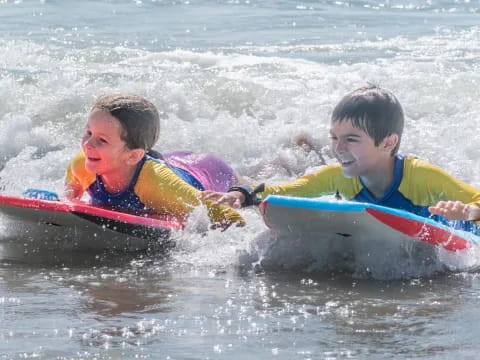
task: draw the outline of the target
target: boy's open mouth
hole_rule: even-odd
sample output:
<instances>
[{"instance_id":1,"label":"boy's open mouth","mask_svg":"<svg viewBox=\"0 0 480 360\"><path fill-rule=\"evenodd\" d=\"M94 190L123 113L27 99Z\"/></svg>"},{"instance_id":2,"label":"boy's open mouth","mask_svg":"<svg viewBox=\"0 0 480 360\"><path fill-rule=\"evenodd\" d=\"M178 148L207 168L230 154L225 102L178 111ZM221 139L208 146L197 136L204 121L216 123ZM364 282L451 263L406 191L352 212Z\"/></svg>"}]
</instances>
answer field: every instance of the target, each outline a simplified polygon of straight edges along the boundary
<instances>
[{"instance_id":1,"label":"boy's open mouth","mask_svg":"<svg viewBox=\"0 0 480 360\"><path fill-rule=\"evenodd\" d=\"M88 160L91 161L95 161L93 162L100 161L100 158L87 157Z\"/></svg>"},{"instance_id":2,"label":"boy's open mouth","mask_svg":"<svg viewBox=\"0 0 480 360\"><path fill-rule=\"evenodd\" d=\"M340 160L341 165L344 166L348 166L354 163L354 160Z\"/></svg>"}]
</instances>

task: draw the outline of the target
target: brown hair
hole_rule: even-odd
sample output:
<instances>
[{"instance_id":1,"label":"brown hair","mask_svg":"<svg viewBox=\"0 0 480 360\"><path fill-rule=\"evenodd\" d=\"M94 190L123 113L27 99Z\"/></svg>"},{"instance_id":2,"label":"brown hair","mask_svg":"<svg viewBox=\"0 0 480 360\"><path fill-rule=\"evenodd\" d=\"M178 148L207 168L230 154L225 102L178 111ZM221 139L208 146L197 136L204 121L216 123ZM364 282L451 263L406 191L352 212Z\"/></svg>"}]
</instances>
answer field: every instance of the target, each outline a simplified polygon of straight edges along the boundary
<instances>
[{"instance_id":1,"label":"brown hair","mask_svg":"<svg viewBox=\"0 0 480 360\"><path fill-rule=\"evenodd\" d=\"M91 111L100 110L107 112L118 120L122 126L123 130L121 137L125 142L129 149L143 149L154 156L158 155L152 148L158 140L160 131L160 120L158 112L155 106L149 101L139 96L132 94L111 94L100 97L94 105Z\"/></svg>"},{"instance_id":2,"label":"brown hair","mask_svg":"<svg viewBox=\"0 0 480 360\"><path fill-rule=\"evenodd\" d=\"M336 106L332 114L332 122L350 121L353 126L366 132L374 141L376 146L386 137L392 134L397 134L399 138L398 144L392 151L392 156L396 154L399 147L404 125L404 115L402 107L398 100L391 91L382 88L374 85L360 88L346 95L342 99Z\"/></svg>"}]
</instances>

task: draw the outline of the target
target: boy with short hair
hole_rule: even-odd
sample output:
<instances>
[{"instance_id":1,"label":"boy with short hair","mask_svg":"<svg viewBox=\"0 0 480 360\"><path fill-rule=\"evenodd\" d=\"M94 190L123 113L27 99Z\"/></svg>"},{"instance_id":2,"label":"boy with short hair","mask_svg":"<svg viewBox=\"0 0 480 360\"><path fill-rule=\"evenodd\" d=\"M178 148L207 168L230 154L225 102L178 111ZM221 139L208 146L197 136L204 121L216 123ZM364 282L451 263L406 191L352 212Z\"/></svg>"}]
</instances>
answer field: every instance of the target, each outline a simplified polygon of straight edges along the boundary
<instances>
[{"instance_id":1,"label":"boy with short hair","mask_svg":"<svg viewBox=\"0 0 480 360\"><path fill-rule=\"evenodd\" d=\"M445 222L438 215L463 220L477 220L480 216L480 190L461 182L437 167L416 158L397 155L404 126L404 116L402 108L396 97L389 91L376 86L368 86L356 90L346 95L337 105L332 113L330 134L332 151L338 161L337 164L324 166L315 173L309 174L287 184L267 186L256 192L246 185L231 188L228 193L204 192L203 198L230 205L236 208L257 202L257 193L260 200L270 194L309 197L317 197L330 194L339 194L346 200L371 203L404 210L426 217L431 216L429 208L437 221ZM465 221L455 226L467 230L472 230L473 223ZM468 205L454 211L451 200L457 200Z\"/></svg>"}]
</instances>

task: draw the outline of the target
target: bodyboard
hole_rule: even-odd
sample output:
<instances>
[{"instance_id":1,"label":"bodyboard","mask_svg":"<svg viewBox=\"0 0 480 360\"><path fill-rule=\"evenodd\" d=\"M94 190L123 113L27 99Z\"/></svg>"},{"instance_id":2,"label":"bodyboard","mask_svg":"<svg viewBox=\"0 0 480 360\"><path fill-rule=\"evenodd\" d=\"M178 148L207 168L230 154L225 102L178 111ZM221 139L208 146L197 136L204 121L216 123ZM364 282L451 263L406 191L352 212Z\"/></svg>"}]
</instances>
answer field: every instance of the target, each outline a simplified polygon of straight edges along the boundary
<instances>
[{"instance_id":1,"label":"bodyboard","mask_svg":"<svg viewBox=\"0 0 480 360\"><path fill-rule=\"evenodd\" d=\"M379 235L392 241L419 241L430 245L439 246L449 251L463 250L480 244L480 237L470 232L462 231L423 217L405 211L372 204L344 201L276 196L269 195L260 205L262 215L267 226L276 231L293 233L332 234L340 238L359 237L375 238Z\"/></svg>"},{"instance_id":2,"label":"bodyboard","mask_svg":"<svg viewBox=\"0 0 480 360\"><path fill-rule=\"evenodd\" d=\"M299 198L270 195L260 205L260 211L266 224L277 241L274 245L274 249L291 247L291 260L284 256L281 251L279 256L283 256L282 261L290 267L302 259L302 265L310 260L311 268L324 268L351 271L367 271L397 268L389 271L395 272L399 269L430 269L453 268L453 258L470 258L468 250L479 250L480 237L472 233L454 229L438 222L404 211L371 204L323 199Z\"/></svg>"},{"instance_id":3,"label":"bodyboard","mask_svg":"<svg viewBox=\"0 0 480 360\"><path fill-rule=\"evenodd\" d=\"M52 250L64 249L84 251L97 251L110 250L130 252L144 250L153 246L159 248L169 246L170 231L182 230L183 226L180 222L165 218L138 216L93 206L82 202L67 202L43 200L12 196L0 195L0 213L5 221L5 236L1 243L9 242L11 246L16 242L24 244L26 253L46 248Z\"/></svg>"}]
</instances>

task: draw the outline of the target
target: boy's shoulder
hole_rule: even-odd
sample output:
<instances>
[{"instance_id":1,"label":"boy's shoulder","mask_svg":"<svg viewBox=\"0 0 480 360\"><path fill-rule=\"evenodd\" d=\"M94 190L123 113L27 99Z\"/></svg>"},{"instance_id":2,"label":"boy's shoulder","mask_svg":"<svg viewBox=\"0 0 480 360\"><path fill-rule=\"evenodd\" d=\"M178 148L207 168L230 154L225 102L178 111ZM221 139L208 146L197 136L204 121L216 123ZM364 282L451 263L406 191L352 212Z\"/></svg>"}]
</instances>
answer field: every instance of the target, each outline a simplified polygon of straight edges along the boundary
<instances>
[{"instance_id":1,"label":"boy's shoulder","mask_svg":"<svg viewBox=\"0 0 480 360\"><path fill-rule=\"evenodd\" d=\"M70 161L69 166L69 170L78 177L96 177L94 176L96 175L91 173L86 170L85 165L86 157L83 151L79 153Z\"/></svg>"},{"instance_id":2,"label":"boy's shoulder","mask_svg":"<svg viewBox=\"0 0 480 360\"><path fill-rule=\"evenodd\" d=\"M76 168L77 167L84 166L86 158L86 157L83 151L82 151L79 153L71 160L70 165L71 166Z\"/></svg>"},{"instance_id":3,"label":"boy's shoulder","mask_svg":"<svg viewBox=\"0 0 480 360\"><path fill-rule=\"evenodd\" d=\"M153 183L156 186L172 182L174 182L179 179L174 172L169 168L163 160L154 158L148 157L143 164L138 178L137 185L140 183L143 186L150 187Z\"/></svg>"},{"instance_id":4,"label":"boy's shoulder","mask_svg":"<svg viewBox=\"0 0 480 360\"><path fill-rule=\"evenodd\" d=\"M410 167L416 169L431 169L436 168L440 168L432 164L426 160L422 159L412 156L406 156L405 158L404 156L405 167Z\"/></svg>"},{"instance_id":5,"label":"boy's shoulder","mask_svg":"<svg viewBox=\"0 0 480 360\"><path fill-rule=\"evenodd\" d=\"M434 176L445 175L449 176L443 169L437 166L432 164L426 160L413 157L404 157L404 176L412 176L417 178L420 177L426 177L426 178Z\"/></svg>"},{"instance_id":6,"label":"boy's shoulder","mask_svg":"<svg viewBox=\"0 0 480 360\"><path fill-rule=\"evenodd\" d=\"M79 183L85 190L92 183L97 179L95 174L88 171L85 167L85 162L86 158L84 152L82 151L75 156L70 162L67 169L67 181Z\"/></svg>"},{"instance_id":7,"label":"boy's shoulder","mask_svg":"<svg viewBox=\"0 0 480 360\"><path fill-rule=\"evenodd\" d=\"M160 173L169 169L165 162L163 160L155 158L149 157L148 156L144 163L141 170L142 173L156 174Z\"/></svg>"}]
</instances>

